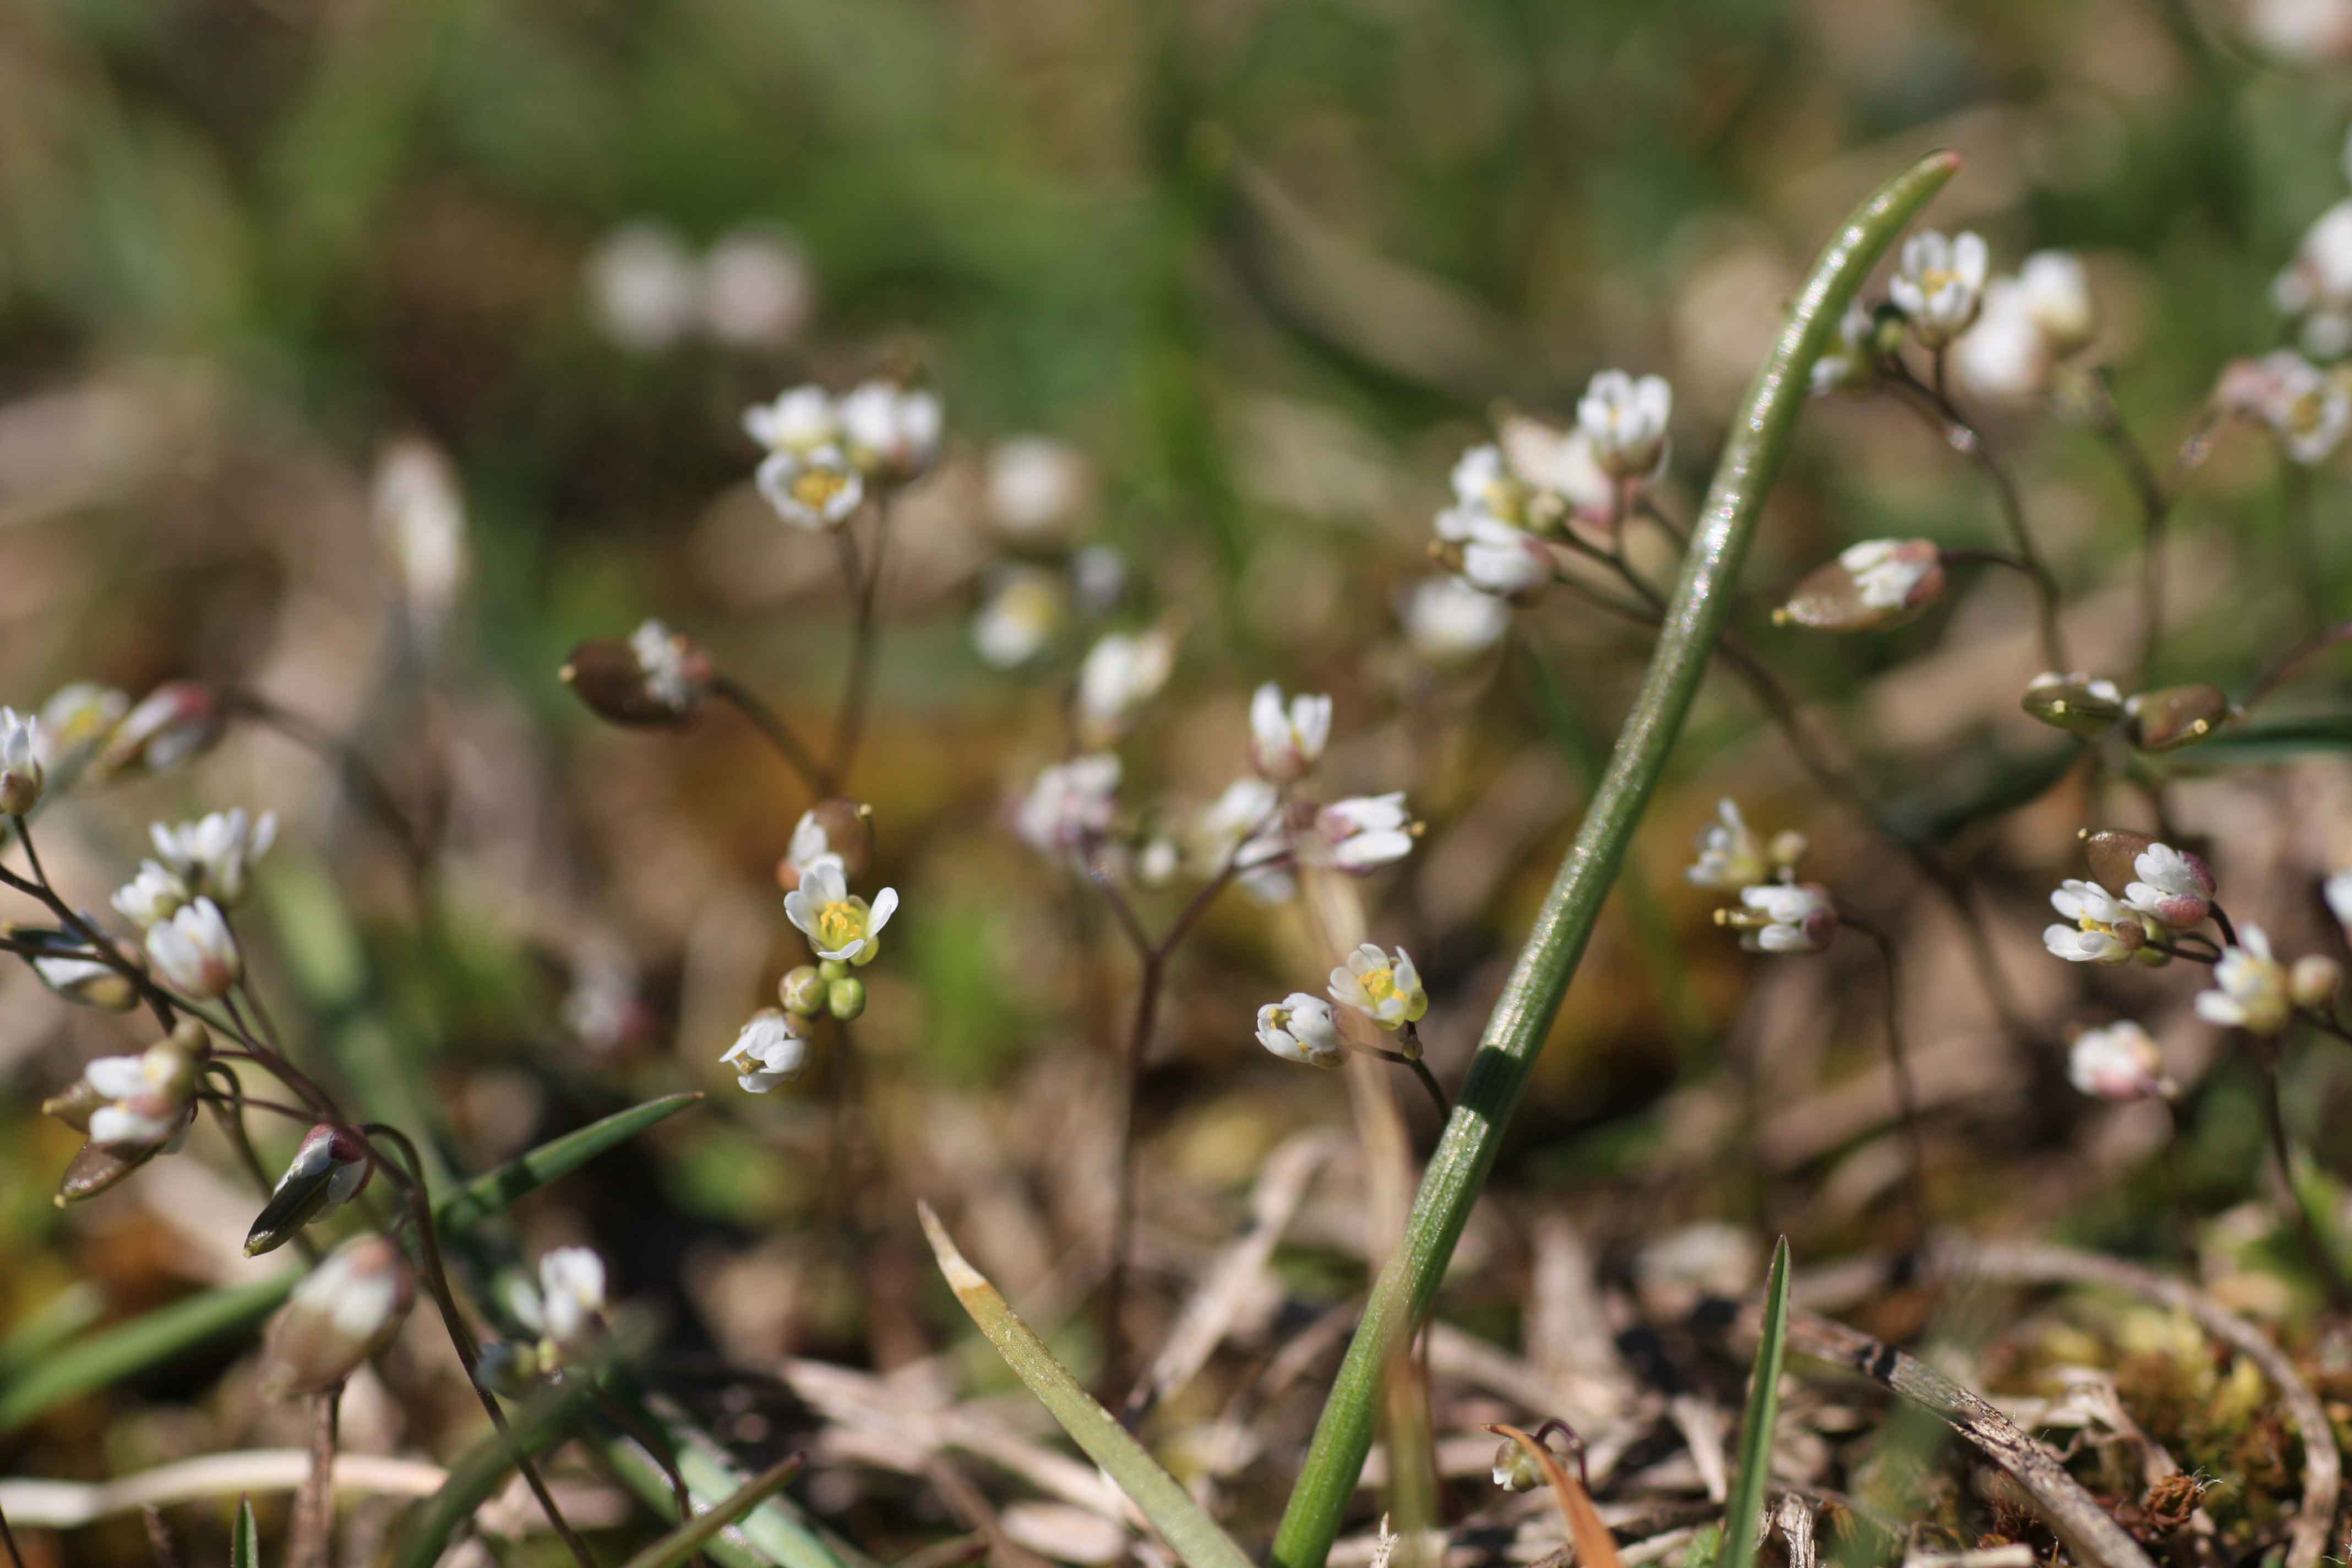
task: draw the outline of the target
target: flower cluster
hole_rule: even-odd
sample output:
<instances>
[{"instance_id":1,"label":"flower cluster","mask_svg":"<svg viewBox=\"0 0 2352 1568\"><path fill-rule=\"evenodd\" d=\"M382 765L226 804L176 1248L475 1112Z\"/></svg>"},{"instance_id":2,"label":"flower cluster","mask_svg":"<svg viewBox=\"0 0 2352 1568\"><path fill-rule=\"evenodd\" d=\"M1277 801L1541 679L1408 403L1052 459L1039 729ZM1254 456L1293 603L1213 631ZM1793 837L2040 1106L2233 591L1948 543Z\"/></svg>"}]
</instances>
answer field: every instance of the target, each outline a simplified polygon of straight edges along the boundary
<instances>
[{"instance_id":1,"label":"flower cluster","mask_svg":"<svg viewBox=\"0 0 2352 1568\"><path fill-rule=\"evenodd\" d=\"M2026 256L2015 275L1990 276L1990 250L1979 234L1923 231L1906 240L1885 303L1874 308L1856 301L1841 320L1837 347L1816 362L1811 374L1814 393L1871 387L1885 374L1901 374L1897 356L1907 341L1935 357L1947 355L1953 377L1967 391L1999 401L2025 401L2047 392L2060 365L2087 347L2096 331L2096 313L2084 267L2076 256L2048 250Z\"/></svg>"},{"instance_id":2,"label":"flower cluster","mask_svg":"<svg viewBox=\"0 0 2352 1568\"><path fill-rule=\"evenodd\" d=\"M1767 845L1758 840L1735 802L1726 797L1719 802L1717 819L1701 831L1695 843L1696 858L1685 874L1694 885L1738 894L1739 902L1716 910L1716 924L1739 931L1742 947L1763 952L1811 952L1825 949L1840 924L1834 901L1825 887L1796 881L1796 869L1809 846L1801 834L1782 831Z\"/></svg>"},{"instance_id":3,"label":"flower cluster","mask_svg":"<svg viewBox=\"0 0 2352 1568\"><path fill-rule=\"evenodd\" d=\"M2292 349L2281 349L2253 359L2237 361L2223 370L2212 396L2218 411L2268 429L2290 460L2307 467L2320 463L2335 452L2352 427L2352 365L2322 369Z\"/></svg>"},{"instance_id":4,"label":"flower cluster","mask_svg":"<svg viewBox=\"0 0 2352 1568\"><path fill-rule=\"evenodd\" d=\"M2120 896L2095 880L2067 879L2051 896L2052 906L2073 924L2052 923L2042 932L2046 950L2071 962L2112 965L2126 963L2162 964L2168 960L2171 938L2202 924L2210 916L2216 886L2210 871L2200 858L2160 843L2145 839L2121 846L2108 857L2111 864L2128 847L2133 876Z\"/></svg>"},{"instance_id":5,"label":"flower cluster","mask_svg":"<svg viewBox=\"0 0 2352 1568\"><path fill-rule=\"evenodd\" d=\"M101 1058L89 1062L74 1084L43 1102L41 1109L85 1135L87 1143L68 1167L57 1197L59 1204L79 1201L108 1189L159 1153L177 1152L194 1117L199 1078L211 1054L210 1037L202 1024L184 1017L168 1036L138 1055Z\"/></svg>"},{"instance_id":6,"label":"flower cluster","mask_svg":"<svg viewBox=\"0 0 2352 1568\"><path fill-rule=\"evenodd\" d=\"M871 379L837 399L815 384L802 384L744 412L744 430L767 451L755 475L759 491L785 521L812 530L835 530L846 522L866 498L868 488L883 489L905 483L928 471L937 462L943 442L942 407L936 392Z\"/></svg>"},{"instance_id":7,"label":"flower cluster","mask_svg":"<svg viewBox=\"0 0 2352 1568\"><path fill-rule=\"evenodd\" d=\"M1416 1059L1420 1049L1415 1026L1427 1013L1428 997L1413 962L1402 948L1388 950L1365 942L1348 954L1342 963L1329 971L1327 1000L1300 991L1258 1008L1255 1037L1267 1050L1286 1060L1324 1068L1336 1068L1343 1058L1345 1045L1333 1003L1386 1032L1399 1035L1403 1056Z\"/></svg>"}]
</instances>

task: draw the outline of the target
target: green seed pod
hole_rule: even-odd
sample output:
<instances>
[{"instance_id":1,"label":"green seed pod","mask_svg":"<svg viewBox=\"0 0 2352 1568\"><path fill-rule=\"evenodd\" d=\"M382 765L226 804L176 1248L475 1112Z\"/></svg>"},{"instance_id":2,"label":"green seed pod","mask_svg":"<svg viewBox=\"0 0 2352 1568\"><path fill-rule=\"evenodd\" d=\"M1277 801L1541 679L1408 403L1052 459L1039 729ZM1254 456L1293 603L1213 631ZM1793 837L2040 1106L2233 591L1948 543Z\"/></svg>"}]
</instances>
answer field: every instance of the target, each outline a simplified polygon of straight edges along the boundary
<instances>
[{"instance_id":1,"label":"green seed pod","mask_svg":"<svg viewBox=\"0 0 2352 1568\"><path fill-rule=\"evenodd\" d=\"M2200 683L2135 694L2125 706L2133 744L2142 752L2158 752L2181 748L2203 741L2231 716L2232 709L2227 695L2217 687Z\"/></svg>"},{"instance_id":2,"label":"green seed pod","mask_svg":"<svg viewBox=\"0 0 2352 1568\"><path fill-rule=\"evenodd\" d=\"M2095 735L2105 731L2125 714L2126 705L2113 681L2080 674L2050 673L2037 677L2029 686L2021 700L2022 710L2042 722L2078 735Z\"/></svg>"}]
</instances>

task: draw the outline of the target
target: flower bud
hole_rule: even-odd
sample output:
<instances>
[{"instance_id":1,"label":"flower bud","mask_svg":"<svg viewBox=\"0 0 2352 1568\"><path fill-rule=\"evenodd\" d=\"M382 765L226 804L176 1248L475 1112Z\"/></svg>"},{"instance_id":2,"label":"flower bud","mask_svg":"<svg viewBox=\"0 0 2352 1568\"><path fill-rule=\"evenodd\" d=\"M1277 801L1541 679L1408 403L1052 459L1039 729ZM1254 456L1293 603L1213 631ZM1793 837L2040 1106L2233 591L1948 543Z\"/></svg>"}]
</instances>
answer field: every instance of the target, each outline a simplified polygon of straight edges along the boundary
<instances>
[{"instance_id":1,"label":"flower bud","mask_svg":"<svg viewBox=\"0 0 2352 1568\"><path fill-rule=\"evenodd\" d=\"M30 813L41 796L45 779L39 720L29 715L20 715L14 710L0 706L0 815L21 816Z\"/></svg>"},{"instance_id":2,"label":"flower bud","mask_svg":"<svg viewBox=\"0 0 2352 1568\"><path fill-rule=\"evenodd\" d=\"M1503 1490L1515 1493L1530 1491L1543 1484L1544 1478L1534 1458L1515 1439L1506 1438L1496 1452L1492 1471L1493 1483Z\"/></svg>"},{"instance_id":3,"label":"flower bud","mask_svg":"<svg viewBox=\"0 0 2352 1568\"><path fill-rule=\"evenodd\" d=\"M2159 752L2190 745L2205 739L2233 712L2229 699L2218 687L2201 683L2163 689L2134 695L2124 706L2133 745L2144 752Z\"/></svg>"},{"instance_id":4,"label":"flower bud","mask_svg":"<svg viewBox=\"0 0 2352 1568\"><path fill-rule=\"evenodd\" d=\"M2291 999L2299 1007L2324 1011L2331 1005L2341 985L2343 971L2336 961L2323 954L2311 954L2296 960L2290 971L2289 988Z\"/></svg>"},{"instance_id":5,"label":"flower bud","mask_svg":"<svg viewBox=\"0 0 2352 1568\"><path fill-rule=\"evenodd\" d=\"M803 814L796 825L787 853L777 865L777 881L784 892L798 889L803 871L818 858L829 854L841 858L845 878L854 880L862 876L871 862L873 843L871 805L841 797L832 797L820 802Z\"/></svg>"},{"instance_id":6,"label":"flower bud","mask_svg":"<svg viewBox=\"0 0 2352 1568\"><path fill-rule=\"evenodd\" d=\"M242 959L237 944L217 906L210 899L198 898L148 931L147 952L158 978L184 994L201 1001L224 995L242 976Z\"/></svg>"},{"instance_id":7,"label":"flower bud","mask_svg":"<svg viewBox=\"0 0 2352 1568\"><path fill-rule=\"evenodd\" d=\"M2041 721L2078 735L2095 735L2105 731L2125 714L2126 705L2121 693L2112 681L2079 673L2045 672L2032 680L2020 702L2024 711Z\"/></svg>"},{"instance_id":8,"label":"flower bud","mask_svg":"<svg viewBox=\"0 0 2352 1568\"><path fill-rule=\"evenodd\" d=\"M350 1240L331 1253L299 1284L266 1330L263 1352L265 1388L276 1398L322 1392L336 1386L393 1339L414 1299L411 1267L398 1247L383 1236L369 1235Z\"/></svg>"},{"instance_id":9,"label":"flower bud","mask_svg":"<svg viewBox=\"0 0 2352 1568\"><path fill-rule=\"evenodd\" d=\"M244 1247L247 1256L257 1256L277 1248L308 1225L329 1216L364 1186L373 1171L367 1152L355 1136L326 1123L311 1129L249 1230Z\"/></svg>"},{"instance_id":10,"label":"flower bud","mask_svg":"<svg viewBox=\"0 0 2352 1568\"><path fill-rule=\"evenodd\" d=\"M816 966L803 964L791 971L783 977L779 986L779 999L787 1012L803 1016L813 1016L825 1008L831 983L823 976Z\"/></svg>"},{"instance_id":11,"label":"flower bud","mask_svg":"<svg viewBox=\"0 0 2352 1568\"><path fill-rule=\"evenodd\" d=\"M1776 624L1796 624L1837 632L1874 631L1898 625L1924 611L1942 595L1946 582L1941 549L1930 540L1879 540L1858 542L1801 580L1787 603L1773 613Z\"/></svg>"},{"instance_id":12,"label":"flower bud","mask_svg":"<svg viewBox=\"0 0 2352 1568\"><path fill-rule=\"evenodd\" d=\"M162 773L209 750L219 739L226 724L224 704L211 685L193 680L179 680L161 685L138 703L116 728L90 770L94 779L101 780L134 768L152 773Z\"/></svg>"},{"instance_id":13,"label":"flower bud","mask_svg":"<svg viewBox=\"0 0 2352 1568\"><path fill-rule=\"evenodd\" d=\"M618 725L643 727L678 726L689 720L715 673L709 654L684 635L671 633L658 622L648 621L627 639L598 638L579 644L558 675L594 713Z\"/></svg>"},{"instance_id":14,"label":"flower bud","mask_svg":"<svg viewBox=\"0 0 2352 1568\"><path fill-rule=\"evenodd\" d=\"M862 1015L866 1004L866 988L863 980L851 976L830 983L826 1001L827 1009L835 1018L845 1022L851 1021Z\"/></svg>"}]
</instances>

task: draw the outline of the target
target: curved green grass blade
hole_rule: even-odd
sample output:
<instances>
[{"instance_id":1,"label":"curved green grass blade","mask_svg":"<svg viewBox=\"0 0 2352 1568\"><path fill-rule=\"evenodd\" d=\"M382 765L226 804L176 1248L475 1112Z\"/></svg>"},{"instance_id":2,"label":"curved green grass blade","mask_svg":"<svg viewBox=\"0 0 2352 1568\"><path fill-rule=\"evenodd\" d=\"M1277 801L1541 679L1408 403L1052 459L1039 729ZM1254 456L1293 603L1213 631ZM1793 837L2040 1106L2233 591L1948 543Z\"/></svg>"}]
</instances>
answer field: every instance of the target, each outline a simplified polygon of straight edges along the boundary
<instances>
[{"instance_id":1,"label":"curved green grass blade","mask_svg":"<svg viewBox=\"0 0 2352 1568\"><path fill-rule=\"evenodd\" d=\"M987 1280L965 1260L928 1204L920 1205L919 1217L943 1274L961 1304L1009 1366L1086 1454L1108 1473L1190 1568L1250 1568L1248 1558L1183 1489L1100 1404L1091 1397Z\"/></svg>"},{"instance_id":2,"label":"curved green grass blade","mask_svg":"<svg viewBox=\"0 0 2352 1568\"><path fill-rule=\"evenodd\" d=\"M467 1451L450 1469L443 1485L424 1503L413 1524L404 1532L394 1568L433 1568L457 1531L503 1486L517 1466L519 1456L536 1458L569 1436L584 1414L592 1394L592 1384L584 1377L550 1384L527 1400L509 1416L508 1433L493 1433Z\"/></svg>"},{"instance_id":3,"label":"curved green grass blade","mask_svg":"<svg viewBox=\"0 0 2352 1568\"><path fill-rule=\"evenodd\" d=\"M1872 194L1818 258L1731 427L1644 679L1602 778L1496 1005L1442 1140L1427 1168L1402 1240L1376 1285L1321 1416L1273 1547L1276 1568L1321 1568L1369 1451L1381 1379L1391 1357L1427 1312L1639 820L1658 783L1732 605L1738 573L1809 390L1810 373L1866 274L1912 218L1958 170L1958 155L1942 152L1923 159Z\"/></svg>"},{"instance_id":4,"label":"curved green grass blade","mask_svg":"<svg viewBox=\"0 0 2352 1568\"><path fill-rule=\"evenodd\" d=\"M15 1430L68 1401L246 1327L265 1316L282 1301L304 1271L293 1268L248 1284L209 1290L80 1340L0 1386L0 1435ZM698 1100L699 1093L685 1093L645 1102L535 1149L440 1197L435 1205L438 1224L446 1231L460 1232Z\"/></svg>"},{"instance_id":5,"label":"curved green grass blade","mask_svg":"<svg viewBox=\"0 0 2352 1568\"><path fill-rule=\"evenodd\" d=\"M230 1568L261 1568L257 1521L249 1497L241 1497L231 1542Z\"/></svg>"},{"instance_id":6,"label":"curved green grass blade","mask_svg":"<svg viewBox=\"0 0 2352 1568\"><path fill-rule=\"evenodd\" d=\"M804 1462L796 1455L753 1478L716 1506L676 1528L632 1557L625 1568L679 1568L730 1525L745 1516L797 1474Z\"/></svg>"},{"instance_id":7,"label":"curved green grass blade","mask_svg":"<svg viewBox=\"0 0 2352 1568\"><path fill-rule=\"evenodd\" d=\"M1746 1406L1733 1485L1726 1516L1720 1568L1752 1568L1759 1542L1777 1414L1779 1384L1784 1360L1789 1302L1790 1247L1784 1236L1776 1242L1768 1279L1763 1322Z\"/></svg>"}]
</instances>

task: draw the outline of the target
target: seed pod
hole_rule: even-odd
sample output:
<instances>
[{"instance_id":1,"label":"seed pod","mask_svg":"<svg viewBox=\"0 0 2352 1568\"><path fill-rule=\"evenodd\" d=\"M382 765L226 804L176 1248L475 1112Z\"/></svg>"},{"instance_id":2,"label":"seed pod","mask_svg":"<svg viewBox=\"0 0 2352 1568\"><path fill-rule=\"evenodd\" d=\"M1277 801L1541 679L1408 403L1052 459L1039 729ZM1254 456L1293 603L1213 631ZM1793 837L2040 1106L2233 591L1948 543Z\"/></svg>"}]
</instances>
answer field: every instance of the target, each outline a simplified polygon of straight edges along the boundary
<instances>
[{"instance_id":1,"label":"seed pod","mask_svg":"<svg viewBox=\"0 0 2352 1568\"><path fill-rule=\"evenodd\" d=\"M1530 1491L1542 1484L1543 1477L1535 1460L1517 1440L1506 1438L1496 1452L1492 1471L1492 1479L1495 1485L1505 1491L1517 1493Z\"/></svg>"},{"instance_id":2,"label":"seed pod","mask_svg":"<svg viewBox=\"0 0 2352 1568\"><path fill-rule=\"evenodd\" d=\"M409 1264L397 1245L383 1236L372 1235L354 1238L336 1249L295 1288L291 1297L269 1322L264 1339L264 1386L275 1397L321 1392L341 1384L365 1361L390 1342L413 1301L414 1281Z\"/></svg>"},{"instance_id":3,"label":"seed pod","mask_svg":"<svg viewBox=\"0 0 2352 1568\"><path fill-rule=\"evenodd\" d=\"M2048 672L2032 680L2020 702L2024 711L2041 721L2078 735L2096 735L2108 730L2126 711L2124 698L2112 681L2083 675Z\"/></svg>"},{"instance_id":4,"label":"seed pod","mask_svg":"<svg viewBox=\"0 0 2352 1568\"><path fill-rule=\"evenodd\" d=\"M2125 706L2132 743L2142 752L2158 752L2177 749L2201 742L2232 715L2230 699L2218 687L2201 683L2163 689L2134 695Z\"/></svg>"},{"instance_id":5,"label":"seed pod","mask_svg":"<svg viewBox=\"0 0 2352 1568\"><path fill-rule=\"evenodd\" d=\"M659 690L631 639L596 638L579 644L558 674L590 710L614 724L635 727L679 727L692 719L696 705ZM708 653L686 637L671 634L678 667L690 692L697 692L712 678L713 667Z\"/></svg>"},{"instance_id":6,"label":"seed pod","mask_svg":"<svg viewBox=\"0 0 2352 1568\"><path fill-rule=\"evenodd\" d=\"M1923 612L1942 595L1946 583L1941 549L1929 540L1872 540L1853 545L1801 580L1786 604L1773 613L1776 624L1794 624L1835 632L1874 631L1898 625Z\"/></svg>"},{"instance_id":7,"label":"seed pod","mask_svg":"<svg viewBox=\"0 0 2352 1568\"><path fill-rule=\"evenodd\" d=\"M125 1147L86 1142L68 1163L53 1201L59 1208L93 1197L115 1186L162 1151L162 1146Z\"/></svg>"},{"instance_id":8,"label":"seed pod","mask_svg":"<svg viewBox=\"0 0 2352 1568\"><path fill-rule=\"evenodd\" d=\"M308 1225L330 1215L364 1186L373 1171L365 1151L355 1137L326 1123L313 1127L276 1185L267 1205L250 1227L244 1247L247 1256L257 1256L277 1248Z\"/></svg>"},{"instance_id":9,"label":"seed pod","mask_svg":"<svg viewBox=\"0 0 2352 1568\"><path fill-rule=\"evenodd\" d=\"M2093 879L2105 889L2122 890L2137 879L2136 860L2157 841L2147 836L2126 830L2110 828L2085 832L2082 836Z\"/></svg>"}]
</instances>

